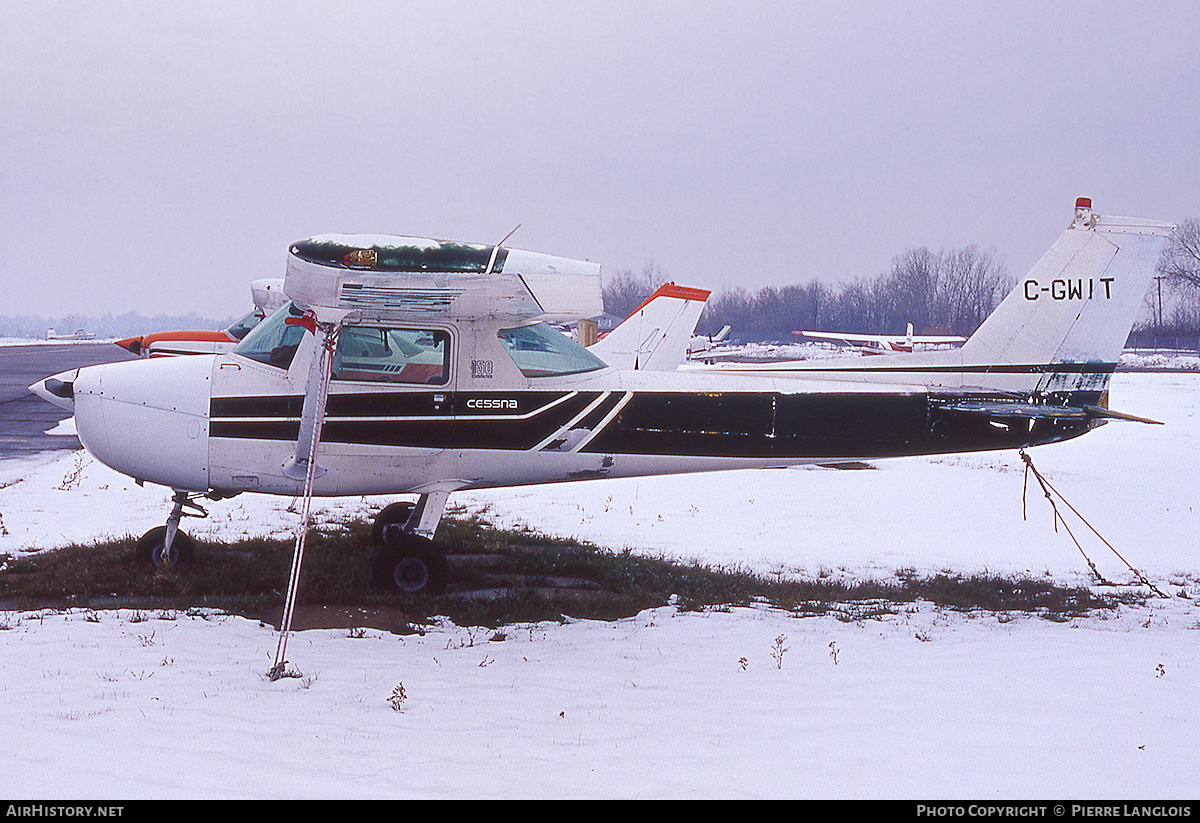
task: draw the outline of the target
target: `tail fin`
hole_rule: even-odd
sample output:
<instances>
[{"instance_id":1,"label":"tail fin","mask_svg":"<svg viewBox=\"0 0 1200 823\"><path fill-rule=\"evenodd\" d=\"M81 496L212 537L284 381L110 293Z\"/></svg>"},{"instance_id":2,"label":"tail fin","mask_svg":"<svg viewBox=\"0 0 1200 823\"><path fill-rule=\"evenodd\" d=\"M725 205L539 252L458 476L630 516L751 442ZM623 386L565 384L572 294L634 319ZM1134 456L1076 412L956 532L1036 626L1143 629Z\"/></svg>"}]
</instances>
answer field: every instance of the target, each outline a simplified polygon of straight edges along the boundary
<instances>
[{"instance_id":1,"label":"tail fin","mask_svg":"<svg viewBox=\"0 0 1200 823\"><path fill-rule=\"evenodd\" d=\"M813 378L907 384L954 389L979 389L1027 394L1085 391L1102 398L1174 224L1161 221L1094 215L1089 198L1081 198L1077 202L1074 222L963 345L955 350L896 354L883 358L847 358L832 362L816 359L786 364L752 364L729 367L741 371L768 371Z\"/></svg>"},{"instance_id":2,"label":"tail fin","mask_svg":"<svg viewBox=\"0 0 1200 823\"><path fill-rule=\"evenodd\" d=\"M961 348L962 362L965 369L986 365L984 384L1004 383L1006 389L1037 391L1103 390L1123 348L1173 224L1143 219L1094 215L1089 198L1077 200L1075 221ZM1082 364L1076 368L1044 368L1061 364Z\"/></svg>"},{"instance_id":3,"label":"tail fin","mask_svg":"<svg viewBox=\"0 0 1200 823\"><path fill-rule=\"evenodd\" d=\"M615 329L591 347L591 351L611 366L626 370L675 370L685 359L691 337L710 292L706 290L677 286L672 282L662 286Z\"/></svg>"}]
</instances>

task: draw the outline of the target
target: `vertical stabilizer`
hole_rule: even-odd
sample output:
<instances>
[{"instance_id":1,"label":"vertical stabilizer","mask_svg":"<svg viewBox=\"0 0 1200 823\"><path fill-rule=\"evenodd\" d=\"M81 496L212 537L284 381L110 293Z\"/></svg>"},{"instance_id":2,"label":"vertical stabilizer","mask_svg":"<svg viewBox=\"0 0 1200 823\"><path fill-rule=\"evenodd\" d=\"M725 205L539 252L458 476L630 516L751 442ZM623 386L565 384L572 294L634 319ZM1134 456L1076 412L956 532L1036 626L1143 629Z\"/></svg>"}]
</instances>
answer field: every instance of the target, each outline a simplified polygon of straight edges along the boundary
<instances>
[{"instance_id":1,"label":"vertical stabilizer","mask_svg":"<svg viewBox=\"0 0 1200 823\"><path fill-rule=\"evenodd\" d=\"M739 371L767 371L827 380L863 380L951 389L998 391L1024 394L1082 391L1104 393L1174 225L1155 220L1096 215L1088 198L1077 199L1074 221L960 349L896 354L878 358L812 359L786 364L746 364L727 367Z\"/></svg>"},{"instance_id":2,"label":"vertical stabilizer","mask_svg":"<svg viewBox=\"0 0 1200 823\"><path fill-rule=\"evenodd\" d=\"M680 286L669 283L662 286L615 329L589 349L609 365L619 369L673 371L685 360L691 338L710 292L706 290Z\"/></svg>"},{"instance_id":3,"label":"vertical stabilizer","mask_svg":"<svg viewBox=\"0 0 1200 823\"><path fill-rule=\"evenodd\" d=\"M1050 391L1103 388L1120 355L1173 225L1165 222L1093 214L1089 198L1077 200L1075 221L961 348L963 367L993 365L983 383L991 387L1002 374L1008 374L1005 389ZM1049 368L1061 364L1079 364L1079 368Z\"/></svg>"}]
</instances>

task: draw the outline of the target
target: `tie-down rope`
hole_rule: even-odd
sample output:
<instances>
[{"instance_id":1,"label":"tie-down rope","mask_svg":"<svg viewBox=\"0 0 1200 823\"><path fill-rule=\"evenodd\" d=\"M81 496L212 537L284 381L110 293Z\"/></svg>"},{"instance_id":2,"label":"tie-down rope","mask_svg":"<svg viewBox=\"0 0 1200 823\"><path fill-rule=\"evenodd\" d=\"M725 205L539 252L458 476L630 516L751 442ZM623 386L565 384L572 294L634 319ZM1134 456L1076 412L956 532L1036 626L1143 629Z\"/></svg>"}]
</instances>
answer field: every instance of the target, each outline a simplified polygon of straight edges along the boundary
<instances>
[{"instance_id":1,"label":"tie-down rope","mask_svg":"<svg viewBox=\"0 0 1200 823\"><path fill-rule=\"evenodd\" d=\"M1059 498L1126 566L1141 583L1147 586L1162 598L1169 597L1148 580L1145 575L1129 563L1044 477L1036 468L1025 450L1021 448L1020 455L1026 466L1025 478L1022 497L1023 507L1023 516L1027 521L1026 494L1029 473L1033 473L1053 511L1055 532L1060 522L1083 556L1096 579L1103 585L1114 585L1102 576L1073 533L1057 506L1052 494Z\"/></svg>"},{"instance_id":2,"label":"tie-down rope","mask_svg":"<svg viewBox=\"0 0 1200 823\"><path fill-rule=\"evenodd\" d=\"M316 472L316 454L320 438L331 375L332 355L336 339L336 326L317 325L324 333L319 353L321 376L314 428L307 458L302 516L297 534L284 609L281 619L281 631L274 665L267 675L271 682L287 676L286 647L298 592L300 570L309 527L313 489Z\"/></svg>"}]
</instances>

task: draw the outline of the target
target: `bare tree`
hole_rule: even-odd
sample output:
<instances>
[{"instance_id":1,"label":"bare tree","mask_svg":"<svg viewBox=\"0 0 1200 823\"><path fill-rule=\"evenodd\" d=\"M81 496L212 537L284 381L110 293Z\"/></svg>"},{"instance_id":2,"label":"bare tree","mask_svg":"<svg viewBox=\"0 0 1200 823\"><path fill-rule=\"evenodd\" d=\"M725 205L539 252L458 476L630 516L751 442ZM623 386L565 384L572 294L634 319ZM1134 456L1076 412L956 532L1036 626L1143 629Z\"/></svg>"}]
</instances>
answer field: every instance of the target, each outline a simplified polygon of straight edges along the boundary
<instances>
[{"instance_id":1,"label":"bare tree","mask_svg":"<svg viewBox=\"0 0 1200 823\"><path fill-rule=\"evenodd\" d=\"M939 332L966 335L972 333L1012 288L1012 281L1003 262L992 252L983 252L976 246L972 245L962 249L938 254L937 290L931 305L939 312L934 322L925 330L929 333Z\"/></svg>"},{"instance_id":2,"label":"bare tree","mask_svg":"<svg viewBox=\"0 0 1200 823\"><path fill-rule=\"evenodd\" d=\"M924 247L907 249L903 254L894 258L890 277L883 278L888 287L879 296L887 328L878 329L879 333L902 332L910 321L919 332L926 332L931 327L939 291L941 258Z\"/></svg>"},{"instance_id":3,"label":"bare tree","mask_svg":"<svg viewBox=\"0 0 1200 823\"><path fill-rule=\"evenodd\" d=\"M666 282L665 272L652 260L644 264L640 273L635 274L632 269L627 268L620 271L602 286L602 296L605 312L612 315L623 318L627 317L636 309L660 286Z\"/></svg>"},{"instance_id":4,"label":"bare tree","mask_svg":"<svg viewBox=\"0 0 1200 823\"><path fill-rule=\"evenodd\" d=\"M1158 272L1174 285L1200 288L1200 221L1195 218L1187 218L1181 222L1171 236L1157 268Z\"/></svg>"},{"instance_id":5,"label":"bare tree","mask_svg":"<svg viewBox=\"0 0 1200 823\"><path fill-rule=\"evenodd\" d=\"M815 281L805 285L765 288L752 295L741 289L711 296L698 326L699 333L711 333L728 323L739 340L791 340L793 330L812 329L840 332L903 334L909 322L919 334L944 333L970 335L1011 289L1012 282L1002 261L993 253L971 246L961 249L935 253L925 248L911 248L894 258L891 271L873 278L861 279L839 286L828 286Z\"/></svg>"},{"instance_id":6,"label":"bare tree","mask_svg":"<svg viewBox=\"0 0 1200 823\"><path fill-rule=\"evenodd\" d=\"M1011 289L1012 283L1004 264L993 252L984 252L973 245L965 248L935 253L924 247L911 248L894 258L891 272L870 282L865 288L852 285L842 294L860 308L846 312L840 322L858 324L836 329L840 331L856 330L872 333L902 333L909 322L917 333L971 334Z\"/></svg>"}]
</instances>

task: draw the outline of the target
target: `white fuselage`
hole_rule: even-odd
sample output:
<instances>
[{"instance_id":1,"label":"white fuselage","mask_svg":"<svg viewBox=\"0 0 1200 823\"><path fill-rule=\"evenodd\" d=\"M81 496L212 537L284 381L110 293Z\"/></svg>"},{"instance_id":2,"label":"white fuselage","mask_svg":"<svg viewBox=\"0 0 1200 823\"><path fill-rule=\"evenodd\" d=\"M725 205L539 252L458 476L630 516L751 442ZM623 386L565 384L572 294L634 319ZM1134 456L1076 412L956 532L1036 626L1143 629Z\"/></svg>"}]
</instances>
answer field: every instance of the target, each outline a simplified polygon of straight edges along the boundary
<instances>
[{"instance_id":1,"label":"white fuselage","mask_svg":"<svg viewBox=\"0 0 1200 823\"><path fill-rule=\"evenodd\" d=\"M448 335L451 355L445 381L434 385L332 379L318 454L314 492L320 495L387 494L529 484L584 479L811 463L861 456L859 446L849 452L772 453L769 430L743 435L759 443L735 450L728 441L738 439L738 411L722 416L720 397L735 403L775 396L922 396L925 389L724 373L719 371L651 372L599 368L578 374L525 376L497 334L505 323L488 319L423 326ZM300 494L304 483L283 472L295 449L308 362L317 350L315 337L307 334L288 369L236 354L135 361L80 370L74 381L75 422L83 444L103 463L139 479L180 489ZM667 453L655 453L641 444L600 443L634 399L652 396L672 408L702 397L719 414L664 427L692 443L670 448L671 433L639 430L638 440L662 443Z\"/></svg>"}]
</instances>

